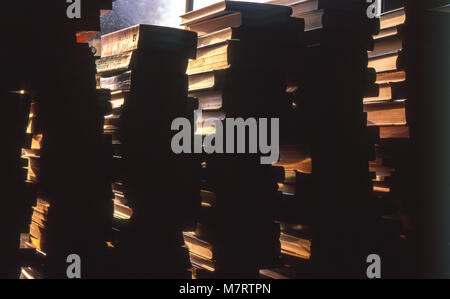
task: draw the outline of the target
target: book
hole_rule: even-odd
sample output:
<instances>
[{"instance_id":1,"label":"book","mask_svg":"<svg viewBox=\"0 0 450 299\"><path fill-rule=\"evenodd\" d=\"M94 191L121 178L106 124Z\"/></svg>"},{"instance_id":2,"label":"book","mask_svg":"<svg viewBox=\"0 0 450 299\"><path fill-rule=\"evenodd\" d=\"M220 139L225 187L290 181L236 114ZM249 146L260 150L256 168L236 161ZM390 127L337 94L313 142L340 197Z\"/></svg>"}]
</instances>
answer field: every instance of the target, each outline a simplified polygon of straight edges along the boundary
<instances>
[{"instance_id":1,"label":"book","mask_svg":"<svg viewBox=\"0 0 450 299\"><path fill-rule=\"evenodd\" d=\"M387 12L381 15L380 22L381 31L382 30L388 28L389 28L400 25L405 23L406 17L405 9L404 8L400 8L395 10Z\"/></svg>"},{"instance_id":2,"label":"book","mask_svg":"<svg viewBox=\"0 0 450 299\"><path fill-rule=\"evenodd\" d=\"M195 233L189 232L184 232L183 234L185 243L188 248L190 252L209 260L214 260L214 255L213 248L211 244L207 242L202 240L195 236Z\"/></svg>"},{"instance_id":3,"label":"book","mask_svg":"<svg viewBox=\"0 0 450 299\"><path fill-rule=\"evenodd\" d=\"M176 68L176 73L183 74L188 63L188 59L175 55L170 54L159 56L157 60L150 56L142 55L137 51L129 51L118 54L104 57L96 61L98 73L107 76L111 76L119 74L119 73L128 71L138 66L142 68L145 66L160 67L165 66L171 69Z\"/></svg>"},{"instance_id":4,"label":"book","mask_svg":"<svg viewBox=\"0 0 450 299\"><path fill-rule=\"evenodd\" d=\"M405 125L399 125L395 126L381 126L380 129L380 138L383 139L409 139L410 137L410 131L409 126Z\"/></svg>"},{"instance_id":5,"label":"book","mask_svg":"<svg viewBox=\"0 0 450 299\"><path fill-rule=\"evenodd\" d=\"M198 73L189 75L189 91L192 92L210 89L217 89L223 86L225 74L227 74L222 70L207 71L209 72Z\"/></svg>"},{"instance_id":6,"label":"book","mask_svg":"<svg viewBox=\"0 0 450 299\"><path fill-rule=\"evenodd\" d=\"M368 125L384 126L401 125L407 125L406 112L406 101L395 101L397 102L379 103L375 103L368 105L364 105L364 111L367 112L367 117Z\"/></svg>"},{"instance_id":7,"label":"book","mask_svg":"<svg viewBox=\"0 0 450 299\"><path fill-rule=\"evenodd\" d=\"M304 259L310 259L311 255L311 241L306 239L304 239L290 235L285 233L281 233L280 239L282 251L287 254L291 254L301 258Z\"/></svg>"},{"instance_id":8,"label":"book","mask_svg":"<svg viewBox=\"0 0 450 299\"><path fill-rule=\"evenodd\" d=\"M126 91L130 90L131 86L131 71L128 71L120 74L116 76L106 77L104 77L100 78L100 88L104 89L108 89L112 91L112 92L117 91Z\"/></svg>"},{"instance_id":9,"label":"book","mask_svg":"<svg viewBox=\"0 0 450 299\"><path fill-rule=\"evenodd\" d=\"M406 75L404 71L400 70L395 70L393 71L392 71L377 73L376 78L376 83L380 84L392 82L398 82L405 81L406 79Z\"/></svg>"},{"instance_id":10,"label":"book","mask_svg":"<svg viewBox=\"0 0 450 299\"><path fill-rule=\"evenodd\" d=\"M399 32L399 31L398 27L388 27L390 28L381 29L379 33L373 36L374 40L375 40L388 37L397 35Z\"/></svg>"},{"instance_id":11,"label":"book","mask_svg":"<svg viewBox=\"0 0 450 299\"><path fill-rule=\"evenodd\" d=\"M386 72L396 71L397 69L397 61L399 57L399 53L391 53L393 54L388 54L380 56L373 57L369 59L369 67L372 68L376 69L377 73Z\"/></svg>"},{"instance_id":12,"label":"book","mask_svg":"<svg viewBox=\"0 0 450 299\"><path fill-rule=\"evenodd\" d=\"M292 14L292 9L284 6L271 5L258 3L254 3L235 1L219 1L219 2L191 12L189 12L181 16L181 24L187 28L192 29L193 25L202 23L202 22L214 20L215 21L221 18L231 16L237 20L240 20L236 23L238 27L243 24L251 26L266 26L273 22L277 22L279 18L285 19ZM215 31L221 29L216 27L209 29L202 29L202 31L209 32ZM240 16L239 18L235 18L236 14Z\"/></svg>"},{"instance_id":13,"label":"book","mask_svg":"<svg viewBox=\"0 0 450 299\"><path fill-rule=\"evenodd\" d=\"M385 37L378 39L376 39L374 44L374 48L373 50L369 52L369 57L374 57L390 53L396 53L402 50L403 49L402 40L401 36L395 35L390 35L392 36Z\"/></svg>"},{"instance_id":14,"label":"book","mask_svg":"<svg viewBox=\"0 0 450 299\"><path fill-rule=\"evenodd\" d=\"M104 57L112 56L138 50L142 48L153 51L163 51L166 53L173 53L177 55L187 56L187 58L195 58L195 51L191 50L197 47L197 37L195 33L177 29L165 27L149 25L143 25L139 24L113 33L101 36L102 48L101 56Z\"/></svg>"}]
</instances>

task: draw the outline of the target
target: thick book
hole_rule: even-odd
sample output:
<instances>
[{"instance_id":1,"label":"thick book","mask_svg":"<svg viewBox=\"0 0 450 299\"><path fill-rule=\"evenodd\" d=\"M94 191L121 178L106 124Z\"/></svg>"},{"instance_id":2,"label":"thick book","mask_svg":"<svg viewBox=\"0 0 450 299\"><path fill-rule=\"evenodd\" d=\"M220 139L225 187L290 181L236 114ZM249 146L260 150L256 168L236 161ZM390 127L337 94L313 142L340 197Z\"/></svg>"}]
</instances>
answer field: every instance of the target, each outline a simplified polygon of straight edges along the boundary
<instances>
[{"instance_id":1,"label":"thick book","mask_svg":"<svg viewBox=\"0 0 450 299\"><path fill-rule=\"evenodd\" d=\"M397 61L399 57L399 53L390 53L392 54L388 54L380 56L373 57L369 59L369 62L368 67L373 68L375 69L377 73L394 71L398 69Z\"/></svg>"},{"instance_id":2,"label":"thick book","mask_svg":"<svg viewBox=\"0 0 450 299\"><path fill-rule=\"evenodd\" d=\"M117 91L123 91L130 90L131 86L131 71L128 71L120 74L116 76L106 77L104 77L100 78L100 88L104 89L108 89L112 91L112 92Z\"/></svg>"},{"instance_id":3,"label":"thick book","mask_svg":"<svg viewBox=\"0 0 450 299\"><path fill-rule=\"evenodd\" d=\"M101 37L102 43L102 57L105 57L120 54L145 48L147 50L169 52L175 53L183 57L194 59L196 54L194 49L197 47L197 35L193 32L173 28L149 25L137 25L105 35Z\"/></svg>"},{"instance_id":4,"label":"thick book","mask_svg":"<svg viewBox=\"0 0 450 299\"><path fill-rule=\"evenodd\" d=\"M197 59L189 62L187 73L190 74L200 73L220 69L225 69L230 67L231 62L229 58L232 58L228 54L236 45L240 41L227 41L220 43L198 49L197 54Z\"/></svg>"},{"instance_id":5,"label":"thick book","mask_svg":"<svg viewBox=\"0 0 450 299\"><path fill-rule=\"evenodd\" d=\"M392 126L381 126L380 129L380 139L409 139L410 137L410 131L409 126L405 125L394 125Z\"/></svg>"},{"instance_id":6,"label":"thick book","mask_svg":"<svg viewBox=\"0 0 450 299\"><path fill-rule=\"evenodd\" d=\"M266 44L264 51L260 51L246 43L236 40L230 40L222 43L216 44L198 49L196 60L190 60L189 63L187 72L189 75L194 74L208 72L215 70L227 69L233 66L233 68L245 68L250 67L263 68L271 67L276 68L286 64L284 63L289 57L283 54L283 50L275 45Z\"/></svg>"},{"instance_id":7,"label":"thick book","mask_svg":"<svg viewBox=\"0 0 450 299\"><path fill-rule=\"evenodd\" d=\"M181 16L182 26L191 27L195 24L233 14L240 14L242 17L242 21L249 25L262 26L277 20L289 17L292 13L292 9L285 6L257 3L234 1L220 1L216 3L194 11L189 12Z\"/></svg>"},{"instance_id":8,"label":"thick book","mask_svg":"<svg viewBox=\"0 0 450 299\"><path fill-rule=\"evenodd\" d=\"M380 27L382 30L388 28L389 28L400 25L405 23L406 19L406 13L404 8L400 8L395 10L387 12L382 14L380 18Z\"/></svg>"},{"instance_id":9,"label":"thick book","mask_svg":"<svg viewBox=\"0 0 450 299\"><path fill-rule=\"evenodd\" d=\"M407 125L406 112L406 101L395 101L397 102L377 103L369 104L364 106L364 112L367 112L367 118L368 126L384 126L403 125Z\"/></svg>"},{"instance_id":10,"label":"thick book","mask_svg":"<svg viewBox=\"0 0 450 299\"><path fill-rule=\"evenodd\" d=\"M189 91L192 92L209 89L218 89L222 87L225 81L226 70L215 70L211 71L206 72L193 74L189 76Z\"/></svg>"},{"instance_id":11,"label":"thick book","mask_svg":"<svg viewBox=\"0 0 450 299\"><path fill-rule=\"evenodd\" d=\"M376 83L380 84L385 83L394 82L398 82L406 80L406 73L403 71L399 71L395 70L393 71L381 73L378 73L376 79Z\"/></svg>"},{"instance_id":12,"label":"thick book","mask_svg":"<svg viewBox=\"0 0 450 299\"><path fill-rule=\"evenodd\" d=\"M375 40L374 45L374 49L368 53L370 57L374 57L388 54L392 54L397 53L403 49L403 42L401 36L398 34L394 35L393 35L378 39Z\"/></svg>"},{"instance_id":13,"label":"thick book","mask_svg":"<svg viewBox=\"0 0 450 299\"><path fill-rule=\"evenodd\" d=\"M133 212L131 208L129 206L125 205L119 201L118 200L114 200L114 212L113 217L119 219L123 220L127 220L131 218L133 214Z\"/></svg>"}]
</instances>

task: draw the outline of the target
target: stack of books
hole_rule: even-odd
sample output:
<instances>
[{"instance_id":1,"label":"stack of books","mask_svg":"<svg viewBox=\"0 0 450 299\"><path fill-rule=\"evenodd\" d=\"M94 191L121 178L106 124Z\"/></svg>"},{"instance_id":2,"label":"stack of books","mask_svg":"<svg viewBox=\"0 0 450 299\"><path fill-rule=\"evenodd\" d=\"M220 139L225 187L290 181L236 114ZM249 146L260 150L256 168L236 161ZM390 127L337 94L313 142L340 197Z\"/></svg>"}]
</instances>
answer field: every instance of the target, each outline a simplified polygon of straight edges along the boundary
<instances>
[{"instance_id":1,"label":"stack of books","mask_svg":"<svg viewBox=\"0 0 450 299\"><path fill-rule=\"evenodd\" d=\"M408 261L413 255L409 247L412 228L412 222L409 204L411 188L410 183L411 161L413 161L411 150L410 118L408 114L410 101L408 99L404 52L407 13L404 7L404 1L390 1L386 0L383 4L383 8L380 20L381 29L380 33L374 36L374 50L369 52L369 65L377 70L377 83L380 88L379 96L374 98L366 98L364 102L364 108L368 115L368 126L375 126L380 128L380 141L376 146L376 159L370 163L370 170L377 175L373 181L377 216L381 217L379 238L384 240L378 250L382 254L386 256L385 260L386 277L399 277L396 275L409 275L410 266Z\"/></svg>"},{"instance_id":2,"label":"stack of books","mask_svg":"<svg viewBox=\"0 0 450 299\"><path fill-rule=\"evenodd\" d=\"M23 78L33 98L29 120L28 133L32 135L31 143L23 148L23 157L27 159L28 182L35 186L35 202L30 227L30 242L45 256L45 260L37 266L31 260L22 266L37 267L43 277L66 278L67 258L70 254L78 254L82 260L89 261L83 269L83 277L101 277L105 262L106 243L110 238L111 217L112 209L109 170L111 151L111 143L103 133L104 115L110 114L109 91L97 91L95 81L96 70L93 56L89 47L79 36L88 30L99 31L99 17L103 8L111 9L111 1L92 1L84 7L85 18L70 21L62 12L67 10L65 3L57 5L36 4L36 16L45 11L48 17L45 21L39 20L38 35L31 40L42 38L42 45L46 47L50 37L42 33L54 28L52 37L59 41L54 47L54 51L50 53L40 48L32 54L33 64L29 73L25 72L29 77Z\"/></svg>"},{"instance_id":3,"label":"stack of books","mask_svg":"<svg viewBox=\"0 0 450 299\"><path fill-rule=\"evenodd\" d=\"M369 52L369 63L377 72L377 83L380 87L380 93L378 97L364 99L365 109L368 115L368 126L378 126L380 129L380 143L377 147L377 160L371 164L372 171L376 172L377 176L375 183L375 191L380 192L387 191L389 194L392 173L395 172L395 165L389 162L392 158L393 153L389 153L391 146L397 144L401 147L407 143L410 136L410 132L406 112L407 99L406 88L406 74L402 65L401 59L403 48L406 14L404 7L401 6L401 1L390 1L398 4L389 6L391 10L383 12L380 18L381 28L380 33L374 36L374 50ZM391 2L386 1L386 5Z\"/></svg>"},{"instance_id":4,"label":"stack of books","mask_svg":"<svg viewBox=\"0 0 450 299\"><path fill-rule=\"evenodd\" d=\"M311 116L309 120L312 127L311 149L313 165L312 173L314 199L311 208L311 224L314 234L312 254L314 273L323 277L357 277L361 276L360 263L369 255L373 245L370 235L374 226L371 204L372 184L368 161L374 159L374 145L378 140L378 129L367 128L367 118L364 112L363 98L376 95L378 91L374 86L375 79L374 71L368 68L368 52L373 46L372 36L379 32L379 19L370 19L367 14L369 4L364 1L352 0L338 1L319 1L319 7L322 11L321 25L318 31L315 47L308 47L315 50L309 59L308 71L304 91L306 106ZM350 181L352 188L347 188ZM367 236L363 237L363 231Z\"/></svg>"},{"instance_id":5,"label":"stack of books","mask_svg":"<svg viewBox=\"0 0 450 299\"><path fill-rule=\"evenodd\" d=\"M39 119L38 115L39 111L39 105L37 101L32 100L27 130L27 134L30 134L32 142L29 146L22 149L22 158L27 160L27 175L26 182L31 185L32 184L37 187L39 184L40 158L40 151L42 144L43 135L39 123ZM31 218L29 241L37 250L44 252L45 250L45 238L41 232L46 228L47 215L49 204L42 199L36 198L37 192L34 195L35 204L32 208L32 220Z\"/></svg>"},{"instance_id":6,"label":"stack of books","mask_svg":"<svg viewBox=\"0 0 450 299\"><path fill-rule=\"evenodd\" d=\"M366 84L366 92L363 100L364 111L367 116L367 126L371 129L370 140L375 143L375 157L372 151L369 163L373 186L373 208L378 219L377 231L374 235L379 235L379 244L385 244L384 248L378 247L380 251L400 254L398 246L399 240L406 238L405 232L411 228L411 220L405 209L408 204L402 199L406 199L408 192L407 182L408 178L406 165L411 162L409 158L410 146L410 131L407 119L407 95L406 76L404 68L404 62L405 27L406 13L401 0L388 0L378 3L380 26L380 31L373 36L373 42L368 41L369 71L365 76ZM313 63L306 63L306 74L312 74L317 65L316 61L320 60L320 48L324 31L323 20L324 9L319 5L319 1L274 0L269 3L288 5L294 10L293 16L304 18L307 32L305 42L307 46L306 60ZM312 114L302 84L307 88L314 85L314 79L307 75L291 78L289 91L299 113L297 126L304 128ZM302 224L309 223L308 215L303 215L310 207L306 201L297 205L297 219L302 219ZM381 236L388 233L393 236L383 241ZM285 205L289 207L289 211L296 210L285 200ZM310 96L314 97L316 92L312 88Z\"/></svg>"},{"instance_id":7,"label":"stack of books","mask_svg":"<svg viewBox=\"0 0 450 299\"><path fill-rule=\"evenodd\" d=\"M403 7L399 7L393 10L383 12L380 18L380 32L374 36L374 45L373 50L369 51L369 67L376 69L376 83L379 84L379 95L375 97L364 98L365 110L368 115L368 126L380 126L380 139L405 139L409 138L409 129L407 125L405 109L406 102L405 73L401 65L401 60L399 60L403 46L404 24L406 17L405 11Z\"/></svg>"},{"instance_id":8,"label":"stack of books","mask_svg":"<svg viewBox=\"0 0 450 299\"><path fill-rule=\"evenodd\" d=\"M370 167L375 201L371 202L382 225L377 227L378 235L386 232L385 228L387 219L393 218L384 214L388 212L399 212L399 206L397 201L389 201L393 174L395 173L400 182L404 180L398 170L400 163L393 158L408 146L409 130L406 120L406 100L405 73L397 63L399 54L402 49L402 24L405 20L405 12L402 8L402 1L383 1L377 8L382 8L382 13L380 17L380 31L373 36L373 41L366 38L365 44L369 55L369 70L364 76L366 85L363 102L369 128L368 139L371 143L377 143L375 150L370 149ZM299 111L299 119L303 120L299 125L313 121L308 98L318 97L317 91L312 86L319 88L320 79L313 77L314 71L318 66L317 61L322 61L321 47L326 36L326 21L323 17L325 12L323 4L318 1L301 1L275 0L270 2L290 6L294 11L293 16L304 18L307 32L305 40L307 47L306 55L307 59L306 69L305 76L298 76L292 80L291 96ZM355 43L343 37L341 32L335 36L342 36L339 41L349 48ZM303 201L298 210L307 210L312 207ZM298 218L303 219L303 223L309 223L309 219L300 212ZM342 83L355 88L355 83ZM342 30L348 34L354 31ZM314 129L307 137L314 135ZM394 234L401 231L394 229ZM358 5L355 1L354 6Z\"/></svg>"},{"instance_id":9,"label":"stack of books","mask_svg":"<svg viewBox=\"0 0 450 299\"><path fill-rule=\"evenodd\" d=\"M109 89L112 93L111 101L114 111L105 119L104 130L112 136L114 149L114 170L115 218L122 219L121 224L115 226L116 231L120 231L116 244L118 271L122 277L171 278L187 277L190 265L187 252L184 246L182 231L191 224L195 208L199 201L199 178L200 162L190 153L176 154L171 147L172 139L177 132L172 130L172 122L178 118L186 118L193 124L194 112L198 105L196 101L188 98L188 78L186 74L189 58L196 57L197 35L193 32L170 28L146 25L138 25L116 32L102 36L101 59L97 60L97 70L100 75L100 87Z\"/></svg>"},{"instance_id":10,"label":"stack of books","mask_svg":"<svg viewBox=\"0 0 450 299\"><path fill-rule=\"evenodd\" d=\"M18 278L20 274L20 263L19 256L20 234L26 214L26 190L25 186L26 170L21 167L25 166L21 160L21 148L30 142L25 134L28 121L28 116L30 108L30 96L20 91L10 91L8 92L2 91L2 107L5 113L0 122L4 129L3 145L1 151L1 163L4 174L4 178L1 183L1 187L4 193L4 197L2 200L2 206L5 212L0 219L1 240L0 251L0 277L4 279Z\"/></svg>"},{"instance_id":11,"label":"stack of books","mask_svg":"<svg viewBox=\"0 0 450 299\"><path fill-rule=\"evenodd\" d=\"M197 60L190 61L188 69L189 81L189 95L198 99L202 115L196 133L207 139L218 128L206 124L204 120L215 119L225 125L231 121L227 118L269 118L278 118L282 124L292 110L292 104L286 94L288 70L292 61L297 59L302 49L301 39L304 29L304 20L290 17L292 10L285 6L229 1L220 2L186 14L181 17L185 28L199 33ZM190 250L193 265L207 270L216 277L257 277L259 270L279 265L280 247L280 227L275 221L275 208L280 197L277 183L284 181L284 171L270 165L261 165L261 153L236 154L235 148L233 153L222 153L205 154L202 159L202 205L196 230L185 233L185 241ZM248 145L253 136L255 132L249 132L244 139Z\"/></svg>"}]
</instances>

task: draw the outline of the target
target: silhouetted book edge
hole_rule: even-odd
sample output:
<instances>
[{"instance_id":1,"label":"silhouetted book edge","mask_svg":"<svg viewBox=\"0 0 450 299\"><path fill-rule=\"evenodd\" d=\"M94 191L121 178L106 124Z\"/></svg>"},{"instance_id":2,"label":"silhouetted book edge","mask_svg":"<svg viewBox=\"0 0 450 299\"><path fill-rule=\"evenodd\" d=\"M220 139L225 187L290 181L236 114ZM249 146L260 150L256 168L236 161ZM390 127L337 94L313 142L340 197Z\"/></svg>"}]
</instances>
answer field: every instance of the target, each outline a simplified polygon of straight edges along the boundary
<instances>
[{"instance_id":1,"label":"silhouetted book edge","mask_svg":"<svg viewBox=\"0 0 450 299\"><path fill-rule=\"evenodd\" d=\"M298 237L291 234L285 233L281 233L280 240L282 252L296 256L303 259L311 259L311 247L312 241L307 239Z\"/></svg>"}]
</instances>

